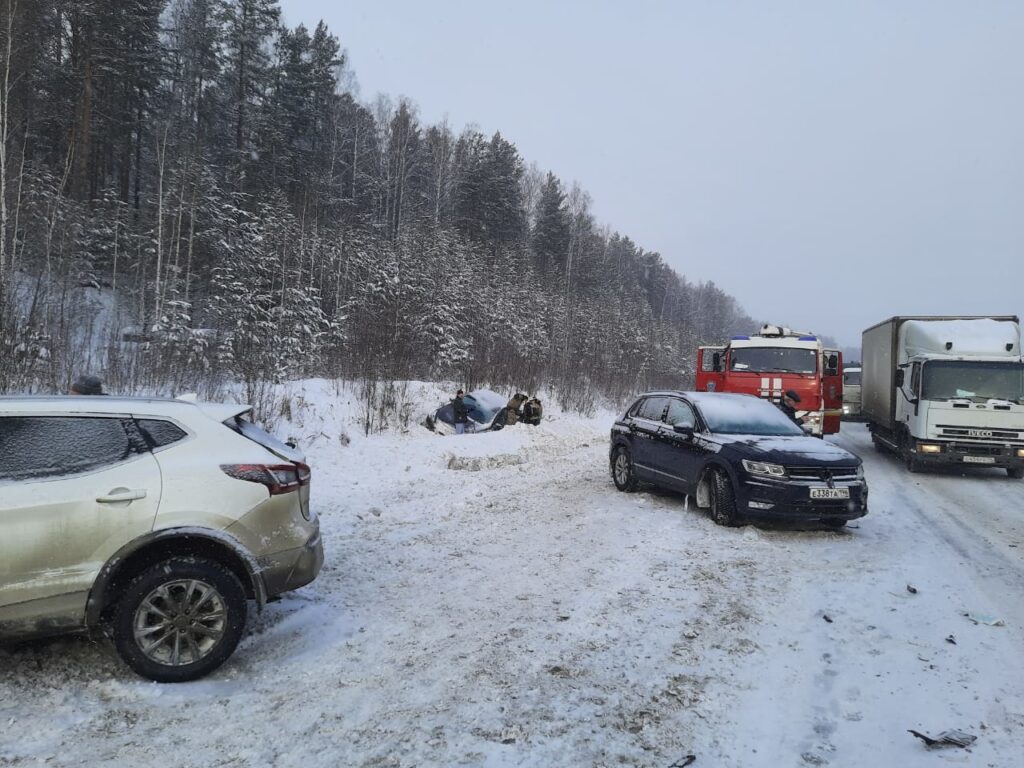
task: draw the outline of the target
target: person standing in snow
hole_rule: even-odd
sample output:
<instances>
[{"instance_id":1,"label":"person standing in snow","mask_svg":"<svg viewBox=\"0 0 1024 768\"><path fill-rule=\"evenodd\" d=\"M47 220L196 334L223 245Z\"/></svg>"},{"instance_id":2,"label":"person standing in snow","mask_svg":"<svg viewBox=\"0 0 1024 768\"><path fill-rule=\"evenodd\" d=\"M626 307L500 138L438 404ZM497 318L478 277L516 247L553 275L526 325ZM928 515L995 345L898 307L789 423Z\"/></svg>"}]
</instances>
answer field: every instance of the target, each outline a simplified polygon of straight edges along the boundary
<instances>
[{"instance_id":1,"label":"person standing in snow","mask_svg":"<svg viewBox=\"0 0 1024 768\"><path fill-rule=\"evenodd\" d=\"M460 389L457 392L455 397L452 402L453 412L453 417L456 434L464 434L468 420L468 416L469 410L464 401L464 391Z\"/></svg>"}]
</instances>

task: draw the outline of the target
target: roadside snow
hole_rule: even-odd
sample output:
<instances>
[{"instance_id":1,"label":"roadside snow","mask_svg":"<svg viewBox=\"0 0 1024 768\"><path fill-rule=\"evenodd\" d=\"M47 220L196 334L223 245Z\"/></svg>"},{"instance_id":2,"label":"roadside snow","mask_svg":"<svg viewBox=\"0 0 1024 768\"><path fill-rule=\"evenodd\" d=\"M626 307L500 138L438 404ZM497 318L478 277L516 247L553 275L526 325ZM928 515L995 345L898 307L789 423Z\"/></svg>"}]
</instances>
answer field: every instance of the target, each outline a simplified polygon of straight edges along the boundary
<instances>
[{"instance_id":1,"label":"roadside snow","mask_svg":"<svg viewBox=\"0 0 1024 768\"><path fill-rule=\"evenodd\" d=\"M303 440L314 470L314 497L322 522L328 563L316 583L265 609L229 663L207 681L163 687L134 678L108 646L68 638L0 653L0 765L332 766L668 766L693 752L707 766L1015 766L1024 743L1024 682L1021 678L1024 570L1024 484L983 469L968 476L908 475L894 459L873 453L863 427L848 424L836 442L864 456L871 489L871 513L846 532L719 528L677 495L662 492L618 493L607 476L608 413L589 420L556 412L538 428L522 426L482 435L439 437L416 425L405 434L364 437L354 424L355 411L322 382L307 382L296 395L289 429ZM933 733L955 727L979 736L971 750L927 750L907 728ZM1006 626L975 625L963 613L1002 617ZM424 393L425 411L444 391Z\"/></svg>"}]
</instances>

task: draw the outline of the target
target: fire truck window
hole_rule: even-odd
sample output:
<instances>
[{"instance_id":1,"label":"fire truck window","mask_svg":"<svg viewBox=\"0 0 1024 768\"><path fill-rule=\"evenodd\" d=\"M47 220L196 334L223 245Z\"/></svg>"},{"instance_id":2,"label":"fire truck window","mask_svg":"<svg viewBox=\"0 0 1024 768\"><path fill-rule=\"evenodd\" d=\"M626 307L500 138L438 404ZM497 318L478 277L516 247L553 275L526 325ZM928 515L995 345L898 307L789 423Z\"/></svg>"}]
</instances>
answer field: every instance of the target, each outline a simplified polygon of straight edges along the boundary
<instances>
[{"instance_id":1,"label":"fire truck window","mask_svg":"<svg viewBox=\"0 0 1024 768\"><path fill-rule=\"evenodd\" d=\"M741 347L732 349L730 356L730 370L735 371L765 373L814 373L817 369L817 353L814 349L782 347Z\"/></svg>"},{"instance_id":2,"label":"fire truck window","mask_svg":"<svg viewBox=\"0 0 1024 768\"><path fill-rule=\"evenodd\" d=\"M701 364L701 370L704 372L711 372L720 370L720 363L722 357L724 357L722 348L709 348L702 349ZM715 362L719 363L717 366Z\"/></svg>"}]
</instances>

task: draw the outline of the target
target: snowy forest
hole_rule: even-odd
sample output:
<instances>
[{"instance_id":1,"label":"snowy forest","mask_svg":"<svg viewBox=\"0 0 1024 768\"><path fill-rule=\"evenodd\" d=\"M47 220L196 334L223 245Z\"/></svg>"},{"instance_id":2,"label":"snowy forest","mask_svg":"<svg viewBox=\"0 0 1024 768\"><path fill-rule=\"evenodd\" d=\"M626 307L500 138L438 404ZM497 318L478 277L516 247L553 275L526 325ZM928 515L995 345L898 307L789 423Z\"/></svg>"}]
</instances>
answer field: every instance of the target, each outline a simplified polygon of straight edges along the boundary
<instances>
[{"instance_id":1,"label":"snowy forest","mask_svg":"<svg viewBox=\"0 0 1024 768\"><path fill-rule=\"evenodd\" d=\"M587 192L527 162L507 136L420 122L414 103L382 97L361 102L339 37L326 27L286 26L275 0L0 0L0 392L64 391L79 372L98 373L111 391L215 394L227 381L243 382L252 398L272 383L304 375L378 381L426 379L550 391L568 403L585 403L599 395L618 397L643 387L690 385L696 346L755 326L733 299L711 283L692 284L634 241L595 220Z\"/></svg>"}]
</instances>

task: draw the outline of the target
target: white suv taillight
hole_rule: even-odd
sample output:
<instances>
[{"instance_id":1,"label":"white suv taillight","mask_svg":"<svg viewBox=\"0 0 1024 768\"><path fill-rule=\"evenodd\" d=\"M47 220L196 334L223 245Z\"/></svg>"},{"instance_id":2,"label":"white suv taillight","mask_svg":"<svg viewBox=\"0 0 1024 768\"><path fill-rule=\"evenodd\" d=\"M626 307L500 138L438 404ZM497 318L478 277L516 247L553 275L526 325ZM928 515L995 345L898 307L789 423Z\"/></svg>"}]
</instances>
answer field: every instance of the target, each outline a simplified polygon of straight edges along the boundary
<instances>
[{"instance_id":1,"label":"white suv taillight","mask_svg":"<svg viewBox=\"0 0 1024 768\"><path fill-rule=\"evenodd\" d=\"M263 484L272 496L294 492L309 484L311 475L310 469L307 465L297 462L292 464L229 464L221 465L221 470L227 475L236 479Z\"/></svg>"}]
</instances>

